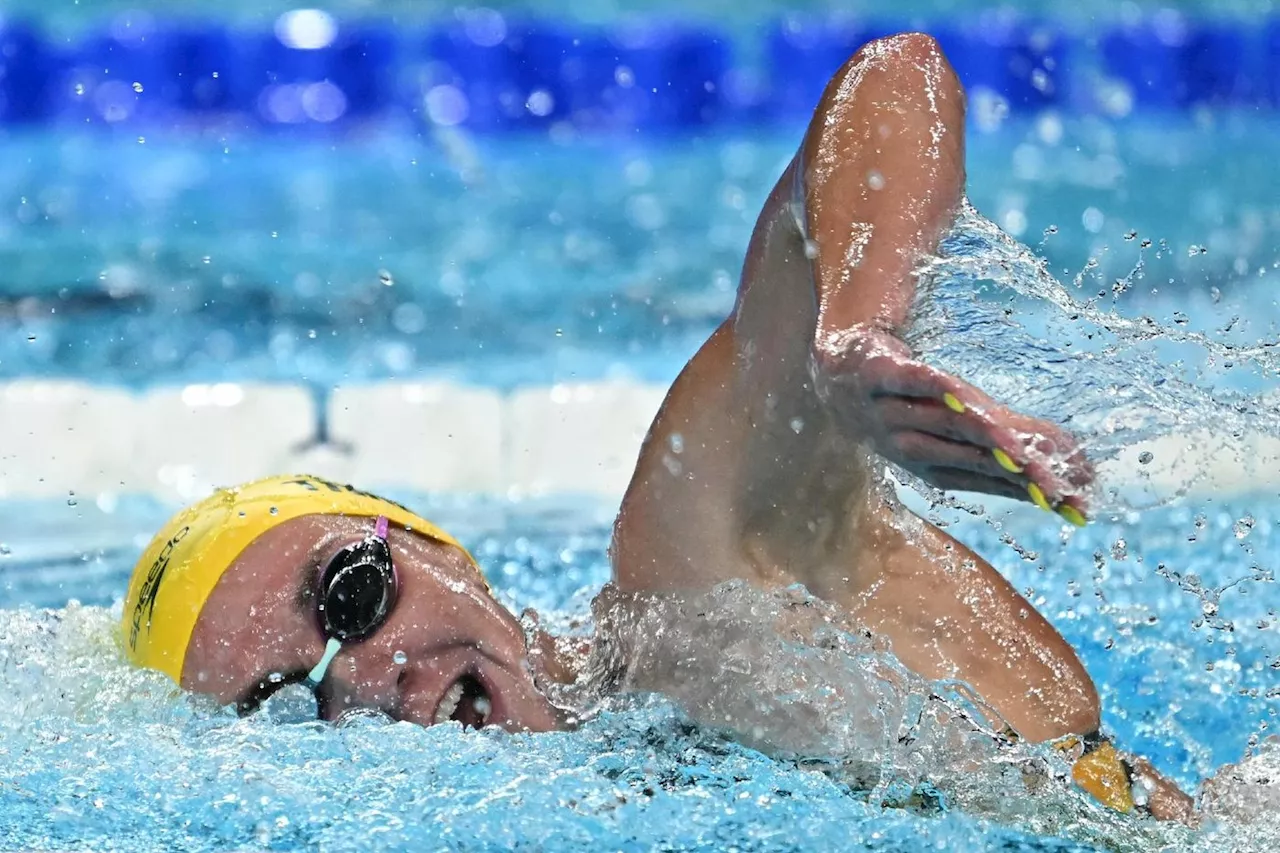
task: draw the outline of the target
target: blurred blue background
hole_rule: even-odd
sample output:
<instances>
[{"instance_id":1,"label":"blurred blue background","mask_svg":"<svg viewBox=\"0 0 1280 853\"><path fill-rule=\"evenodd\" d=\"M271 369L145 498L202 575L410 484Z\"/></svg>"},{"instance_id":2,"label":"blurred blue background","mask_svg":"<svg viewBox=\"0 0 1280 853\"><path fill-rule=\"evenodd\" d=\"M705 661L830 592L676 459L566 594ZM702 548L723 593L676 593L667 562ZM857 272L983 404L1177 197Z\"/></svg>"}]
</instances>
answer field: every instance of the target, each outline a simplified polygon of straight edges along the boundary
<instances>
[{"instance_id":1,"label":"blurred blue background","mask_svg":"<svg viewBox=\"0 0 1280 853\"><path fill-rule=\"evenodd\" d=\"M10 0L0 20L0 376L71 375L123 383L256 378L339 380L438 373L502 384L619 374L666 381L730 304L743 249L760 202L795 147L825 78L866 38L907 27L938 36L970 91L970 191L979 208L1013 235L1036 247L1068 278L1087 268L1104 288L1139 261L1130 231L1154 242L1143 263L1155 290L1250 293L1273 272L1276 222L1272 136L1280 87L1280 23L1267 4L855 4L684 3L455 6L412 3L340 3L309 9L286 4L97 3L92 7Z\"/></svg>"}]
</instances>

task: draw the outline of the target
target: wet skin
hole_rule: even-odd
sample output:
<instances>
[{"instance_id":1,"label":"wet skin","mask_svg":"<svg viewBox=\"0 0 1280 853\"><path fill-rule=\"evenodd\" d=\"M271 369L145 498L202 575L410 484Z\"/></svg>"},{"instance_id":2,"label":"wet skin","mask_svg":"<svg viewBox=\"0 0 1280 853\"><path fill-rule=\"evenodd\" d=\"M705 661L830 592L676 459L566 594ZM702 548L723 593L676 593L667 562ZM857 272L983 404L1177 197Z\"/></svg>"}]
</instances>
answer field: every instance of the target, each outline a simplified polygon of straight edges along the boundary
<instances>
[{"instance_id":1,"label":"wet skin","mask_svg":"<svg viewBox=\"0 0 1280 853\"><path fill-rule=\"evenodd\" d=\"M884 639L903 663L926 677L967 681L1026 740L1094 732L1100 723L1097 691L1071 647L987 562L942 531L900 508L879 473L891 459L940 488L985 492L1048 504L1070 521L1086 517L1091 470L1070 436L1055 425L1008 410L963 380L917 362L901 339L914 293L914 266L933 252L962 199L964 187L964 95L954 73L931 37L907 34L867 44L832 79L794 161L765 203L749 246L735 309L676 379L648 435L615 525L611 596L703 590L735 577L769 588L800 582ZM394 530L390 539L402 580L401 598L383 630L339 654L326 682L329 716L353 705L371 706L427 726L435 720L442 697L461 676L472 672L492 695L494 725L539 732L560 722L529 673L527 661L557 670L541 647L528 656L519 625L490 595L461 552ZM283 525L254 543L220 581L199 619L186 660L182 686L231 702L242 698L270 672L306 671L319 660L324 644L313 611L297 609L294 580L318 542L322 560L371 531L373 521L310 517ZM1185 815L1191 801L1161 780L1152 809L1167 816ZM667 464L678 445L678 467Z\"/></svg>"},{"instance_id":2,"label":"wet skin","mask_svg":"<svg viewBox=\"0 0 1280 853\"><path fill-rule=\"evenodd\" d=\"M940 530L898 507L879 473L888 458L938 486L1029 498L1028 485L1036 481L1050 500L1086 509L1082 487L1091 476L1072 439L1055 425L1009 411L966 382L916 361L901 338L915 289L912 271L937 245L962 199L964 187L964 94L952 69L931 37L908 34L868 44L832 79L794 161L764 204L748 251L734 313L700 350L674 385L649 435L616 525L613 556L619 588L643 592L696 587L737 577L776 587L798 581L890 642L899 660L927 678L966 680L1025 739L1044 740L1098 729L1099 702L1092 682L1069 644L986 561ZM1017 475L999 464L993 449L1005 451L1023 470ZM665 462L678 435L680 477ZM962 403L962 413L945 403L946 394Z\"/></svg>"},{"instance_id":3,"label":"wet skin","mask_svg":"<svg viewBox=\"0 0 1280 853\"><path fill-rule=\"evenodd\" d=\"M365 641L342 647L321 687L322 713L331 720L352 707L380 709L393 717L427 726L433 724L448 691L466 677L485 691L493 709L485 722L512 730L545 731L560 727L557 713L535 685L522 628L512 614L492 598L476 568L459 550L392 526L388 539L399 580L399 597L384 626ZM374 520L331 516L306 516L279 525L254 541L221 578L200 615L184 663L182 686L228 703L239 703L272 673L305 674L320 660L326 644L316 614L313 586L320 571L334 553L372 533Z\"/></svg>"}]
</instances>

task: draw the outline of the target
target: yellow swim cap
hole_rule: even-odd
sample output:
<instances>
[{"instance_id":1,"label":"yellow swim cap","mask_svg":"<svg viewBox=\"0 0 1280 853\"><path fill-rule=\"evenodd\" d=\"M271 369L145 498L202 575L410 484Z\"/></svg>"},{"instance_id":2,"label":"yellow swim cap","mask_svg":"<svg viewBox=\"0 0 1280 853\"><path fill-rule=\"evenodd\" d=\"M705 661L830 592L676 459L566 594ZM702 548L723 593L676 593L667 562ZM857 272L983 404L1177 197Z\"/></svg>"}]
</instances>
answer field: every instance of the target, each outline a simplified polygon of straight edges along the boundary
<instances>
[{"instance_id":1,"label":"yellow swim cap","mask_svg":"<svg viewBox=\"0 0 1280 853\"><path fill-rule=\"evenodd\" d=\"M180 683L186 651L198 617L221 576L256 538L285 521L308 515L386 516L391 522L435 540L462 549L458 542L439 528L400 505L349 486L306 475L273 477L219 492L179 513L156 535L135 566L124 602L122 618L122 640L127 659L142 667L162 671Z\"/></svg>"}]
</instances>

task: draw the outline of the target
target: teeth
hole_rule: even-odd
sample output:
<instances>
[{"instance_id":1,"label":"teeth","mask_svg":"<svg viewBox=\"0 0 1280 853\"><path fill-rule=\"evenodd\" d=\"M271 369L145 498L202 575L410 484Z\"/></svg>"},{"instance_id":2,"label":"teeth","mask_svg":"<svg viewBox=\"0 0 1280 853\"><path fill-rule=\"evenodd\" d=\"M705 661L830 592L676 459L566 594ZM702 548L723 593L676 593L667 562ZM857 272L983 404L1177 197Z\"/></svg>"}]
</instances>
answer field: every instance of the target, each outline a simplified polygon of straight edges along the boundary
<instances>
[{"instance_id":1,"label":"teeth","mask_svg":"<svg viewBox=\"0 0 1280 853\"><path fill-rule=\"evenodd\" d=\"M434 720L436 724L448 722L456 710L464 692L463 682L459 679L447 692L443 698L436 712Z\"/></svg>"},{"instance_id":2,"label":"teeth","mask_svg":"<svg viewBox=\"0 0 1280 853\"><path fill-rule=\"evenodd\" d=\"M473 701L473 706L476 712L480 717L482 725L487 722L492 710L491 702L487 696L478 696Z\"/></svg>"}]
</instances>

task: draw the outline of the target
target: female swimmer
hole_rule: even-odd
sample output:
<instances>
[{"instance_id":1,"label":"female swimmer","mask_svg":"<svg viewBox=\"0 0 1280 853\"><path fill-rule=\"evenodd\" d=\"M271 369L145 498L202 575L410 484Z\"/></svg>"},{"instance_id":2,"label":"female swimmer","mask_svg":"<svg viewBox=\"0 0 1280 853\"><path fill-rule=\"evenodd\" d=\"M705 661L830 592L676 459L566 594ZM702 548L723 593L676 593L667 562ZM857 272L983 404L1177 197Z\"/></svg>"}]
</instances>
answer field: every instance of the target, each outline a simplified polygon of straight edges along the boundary
<instances>
[{"instance_id":1,"label":"female swimmer","mask_svg":"<svg viewBox=\"0 0 1280 853\"><path fill-rule=\"evenodd\" d=\"M1135 808L1130 784L1139 776L1150 792L1146 806L1159 817L1187 818L1191 801L1143 762L1126 760L1101 736L1098 693L1064 638L980 556L897 505L878 471L888 459L938 486L1026 499L1076 525L1086 524L1091 469L1071 438L1054 424L1009 411L975 387L915 360L901 337L915 293L913 269L934 252L964 193L964 92L934 40L912 33L876 41L860 49L829 83L797 154L763 206L748 250L735 308L674 382L643 447L614 529L612 597L704 589L735 578L769 589L799 583L890 644L900 662L924 677L965 681L1025 740L1069 740L1076 748L1075 780L1121 812ZM400 506L313 477L282 477L222 492L181 514L156 538L137 566L125 601L123 643L130 660L168 673L185 688L249 709L285 682L301 680L316 691L323 716L364 705L425 726L448 719L540 732L563 724L536 680L573 678L565 659L530 652L520 623L494 600L473 561L453 538ZM679 475L662 463L674 441L681 446Z\"/></svg>"}]
</instances>

